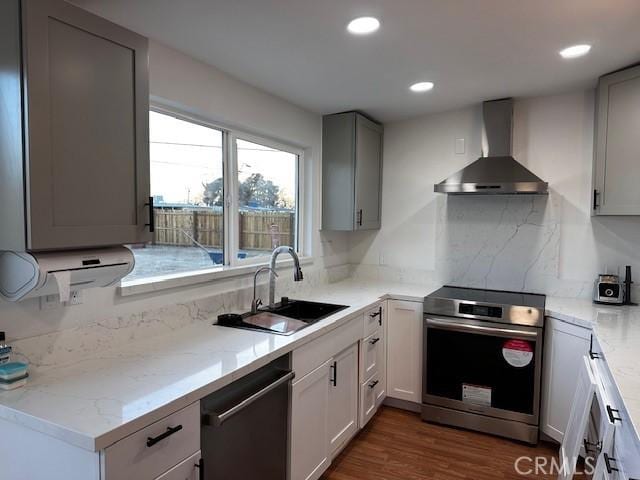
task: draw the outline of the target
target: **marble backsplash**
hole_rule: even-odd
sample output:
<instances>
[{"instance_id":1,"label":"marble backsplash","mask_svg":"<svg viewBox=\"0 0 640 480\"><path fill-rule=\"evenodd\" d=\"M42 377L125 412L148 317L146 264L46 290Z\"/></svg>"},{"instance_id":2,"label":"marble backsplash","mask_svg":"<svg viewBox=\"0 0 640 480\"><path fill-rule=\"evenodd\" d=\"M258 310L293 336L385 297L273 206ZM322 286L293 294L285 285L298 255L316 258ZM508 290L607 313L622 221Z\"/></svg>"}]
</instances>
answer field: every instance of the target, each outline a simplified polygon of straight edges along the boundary
<instances>
[{"instance_id":1,"label":"marble backsplash","mask_svg":"<svg viewBox=\"0 0 640 480\"><path fill-rule=\"evenodd\" d=\"M250 308L254 290L249 286L240 288L231 288L206 297L181 303L177 303L121 316L106 316L102 319L43 334L12 340L9 334L9 341L14 349L15 359L29 362L31 372L43 371L95 356L102 351L142 339L169 333L191 324L213 322L219 314L229 312L243 312ZM284 292L293 297L317 286L342 280L350 275L348 264L328 268L312 267L304 269L305 278L303 282L295 282L287 275L280 275L277 285L277 292ZM258 295L263 299L268 296L267 285L264 281L258 285Z\"/></svg>"}]
</instances>

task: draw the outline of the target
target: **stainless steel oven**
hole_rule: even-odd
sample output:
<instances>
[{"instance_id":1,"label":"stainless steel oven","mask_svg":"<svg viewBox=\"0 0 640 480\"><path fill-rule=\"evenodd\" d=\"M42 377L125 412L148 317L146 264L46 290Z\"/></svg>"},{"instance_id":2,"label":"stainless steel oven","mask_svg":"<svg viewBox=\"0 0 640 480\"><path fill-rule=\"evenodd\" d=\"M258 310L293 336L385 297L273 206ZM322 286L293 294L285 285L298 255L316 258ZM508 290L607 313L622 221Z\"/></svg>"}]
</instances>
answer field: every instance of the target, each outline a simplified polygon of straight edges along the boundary
<instances>
[{"instance_id":1,"label":"stainless steel oven","mask_svg":"<svg viewBox=\"0 0 640 480\"><path fill-rule=\"evenodd\" d=\"M426 420L486 432L535 444L538 438L545 296L541 295L452 287L444 287L425 298L424 331L424 365L422 418Z\"/></svg>"}]
</instances>

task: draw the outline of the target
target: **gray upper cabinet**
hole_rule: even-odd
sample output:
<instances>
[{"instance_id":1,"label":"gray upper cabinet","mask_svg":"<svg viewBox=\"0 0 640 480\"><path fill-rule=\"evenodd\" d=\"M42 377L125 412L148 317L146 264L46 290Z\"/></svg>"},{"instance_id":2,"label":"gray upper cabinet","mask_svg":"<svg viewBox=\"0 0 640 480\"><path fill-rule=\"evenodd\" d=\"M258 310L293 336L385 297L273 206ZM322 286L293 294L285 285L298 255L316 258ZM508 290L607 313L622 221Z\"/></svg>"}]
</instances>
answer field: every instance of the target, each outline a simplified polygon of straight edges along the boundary
<instances>
[{"instance_id":1,"label":"gray upper cabinet","mask_svg":"<svg viewBox=\"0 0 640 480\"><path fill-rule=\"evenodd\" d=\"M639 133L640 131L640 67L635 67L600 77L597 94L596 133L594 171L593 214L598 215L640 215L640 141Z\"/></svg>"},{"instance_id":2,"label":"gray upper cabinet","mask_svg":"<svg viewBox=\"0 0 640 480\"><path fill-rule=\"evenodd\" d=\"M0 250L43 250L91 247L150 241L149 222L148 65L148 43L145 38L61 0L3 0L0 15L0 65L15 75L4 79L0 117L0 139L11 139L2 148L0 188L2 192Z\"/></svg>"},{"instance_id":3,"label":"gray upper cabinet","mask_svg":"<svg viewBox=\"0 0 640 480\"><path fill-rule=\"evenodd\" d=\"M323 116L323 178L323 198L322 229L327 230L336 230L349 231L379 229L381 222L381 196L383 127L356 112L348 112Z\"/></svg>"}]
</instances>

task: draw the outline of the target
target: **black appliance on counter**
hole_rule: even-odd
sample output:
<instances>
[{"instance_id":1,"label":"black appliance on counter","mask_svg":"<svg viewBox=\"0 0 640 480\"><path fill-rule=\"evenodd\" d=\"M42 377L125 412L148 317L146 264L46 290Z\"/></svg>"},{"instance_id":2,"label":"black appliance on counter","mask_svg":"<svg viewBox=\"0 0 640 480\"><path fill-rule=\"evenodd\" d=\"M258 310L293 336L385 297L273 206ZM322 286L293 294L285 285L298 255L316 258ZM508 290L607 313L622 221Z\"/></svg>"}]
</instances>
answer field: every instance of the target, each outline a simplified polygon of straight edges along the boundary
<instances>
[{"instance_id":1,"label":"black appliance on counter","mask_svg":"<svg viewBox=\"0 0 640 480\"><path fill-rule=\"evenodd\" d=\"M291 383L295 373L290 368L290 355L285 355L204 398L201 402L201 449L204 468L201 476L202 480L246 480L250 479L273 480L287 479L288 435Z\"/></svg>"},{"instance_id":2,"label":"black appliance on counter","mask_svg":"<svg viewBox=\"0 0 640 480\"><path fill-rule=\"evenodd\" d=\"M424 420L485 432L534 444L538 441L545 295L444 286L424 299L424 342L422 416Z\"/></svg>"}]
</instances>

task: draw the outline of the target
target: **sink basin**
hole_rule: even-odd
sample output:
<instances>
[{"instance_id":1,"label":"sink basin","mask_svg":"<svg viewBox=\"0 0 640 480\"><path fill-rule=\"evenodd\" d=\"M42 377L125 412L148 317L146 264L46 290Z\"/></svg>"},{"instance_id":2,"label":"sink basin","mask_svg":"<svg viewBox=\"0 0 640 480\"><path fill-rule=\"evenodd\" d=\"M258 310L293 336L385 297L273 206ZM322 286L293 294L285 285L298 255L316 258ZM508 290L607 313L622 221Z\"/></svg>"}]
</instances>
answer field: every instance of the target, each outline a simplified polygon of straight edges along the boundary
<instances>
[{"instance_id":1,"label":"sink basin","mask_svg":"<svg viewBox=\"0 0 640 480\"><path fill-rule=\"evenodd\" d=\"M268 310L278 315L302 321L310 324L318 321L348 307L343 305L330 304L298 300L290 300L285 303L281 302L274 308Z\"/></svg>"},{"instance_id":2,"label":"sink basin","mask_svg":"<svg viewBox=\"0 0 640 480\"><path fill-rule=\"evenodd\" d=\"M290 335L341 310L348 308L347 306L298 300L291 300L283 299L284 301L277 303L273 309L262 309L256 314L247 313L240 315L221 315L218 319L218 325L236 328L263 331L280 335Z\"/></svg>"}]
</instances>

